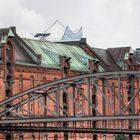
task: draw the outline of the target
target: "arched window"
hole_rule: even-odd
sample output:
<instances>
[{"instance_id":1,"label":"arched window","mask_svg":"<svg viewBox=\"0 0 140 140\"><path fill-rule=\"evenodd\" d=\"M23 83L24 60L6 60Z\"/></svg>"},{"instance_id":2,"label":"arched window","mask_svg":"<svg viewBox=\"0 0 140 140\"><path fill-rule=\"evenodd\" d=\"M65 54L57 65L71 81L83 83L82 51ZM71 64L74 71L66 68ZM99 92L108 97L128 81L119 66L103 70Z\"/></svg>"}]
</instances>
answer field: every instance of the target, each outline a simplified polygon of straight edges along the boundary
<instances>
[{"instance_id":1,"label":"arched window","mask_svg":"<svg viewBox=\"0 0 140 140\"><path fill-rule=\"evenodd\" d=\"M6 48L6 60L9 61L11 60L11 52L10 48Z\"/></svg>"},{"instance_id":2,"label":"arched window","mask_svg":"<svg viewBox=\"0 0 140 140\"><path fill-rule=\"evenodd\" d=\"M66 104L67 104L67 93L63 93L63 103Z\"/></svg>"},{"instance_id":3,"label":"arched window","mask_svg":"<svg viewBox=\"0 0 140 140\"><path fill-rule=\"evenodd\" d=\"M64 140L68 140L68 135L67 134L65 135L64 133Z\"/></svg>"},{"instance_id":4,"label":"arched window","mask_svg":"<svg viewBox=\"0 0 140 140\"><path fill-rule=\"evenodd\" d=\"M103 138L103 140L106 140L106 135L104 135Z\"/></svg>"},{"instance_id":5,"label":"arched window","mask_svg":"<svg viewBox=\"0 0 140 140\"><path fill-rule=\"evenodd\" d=\"M5 106L7 109L11 108L11 106L12 105L8 104ZM6 114L6 116L10 116L11 114L9 110Z\"/></svg>"},{"instance_id":6,"label":"arched window","mask_svg":"<svg viewBox=\"0 0 140 140\"><path fill-rule=\"evenodd\" d=\"M10 89L6 89L6 97L8 97L8 99L11 95L11 90Z\"/></svg>"},{"instance_id":7,"label":"arched window","mask_svg":"<svg viewBox=\"0 0 140 140\"><path fill-rule=\"evenodd\" d=\"M23 76L21 74L19 77L19 92L22 92L23 90Z\"/></svg>"},{"instance_id":8,"label":"arched window","mask_svg":"<svg viewBox=\"0 0 140 140\"><path fill-rule=\"evenodd\" d=\"M11 75L7 75L6 79L7 85L7 86L11 86L12 80L12 76Z\"/></svg>"},{"instance_id":9,"label":"arched window","mask_svg":"<svg viewBox=\"0 0 140 140\"><path fill-rule=\"evenodd\" d=\"M7 72L9 73L13 72L11 71L12 69L11 62L8 61L6 64L7 68Z\"/></svg>"},{"instance_id":10,"label":"arched window","mask_svg":"<svg viewBox=\"0 0 140 140\"><path fill-rule=\"evenodd\" d=\"M34 87L34 76L32 75L30 79L30 86L31 88Z\"/></svg>"},{"instance_id":11,"label":"arched window","mask_svg":"<svg viewBox=\"0 0 140 140\"><path fill-rule=\"evenodd\" d=\"M55 135L54 138L54 140L58 140L58 135Z\"/></svg>"},{"instance_id":12,"label":"arched window","mask_svg":"<svg viewBox=\"0 0 140 140\"><path fill-rule=\"evenodd\" d=\"M23 140L24 139L22 134L21 136L20 134L19 139L19 140Z\"/></svg>"},{"instance_id":13,"label":"arched window","mask_svg":"<svg viewBox=\"0 0 140 140\"><path fill-rule=\"evenodd\" d=\"M35 140L35 136L33 134L31 137L31 140Z\"/></svg>"},{"instance_id":14,"label":"arched window","mask_svg":"<svg viewBox=\"0 0 140 140\"><path fill-rule=\"evenodd\" d=\"M12 140L12 136L9 134L7 135L6 136L6 140Z\"/></svg>"},{"instance_id":15,"label":"arched window","mask_svg":"<svg viewBox=\"0 0 140 140\"><path fill-rule=\"evenodd\" d=\"M97 140L97 135L95 135L97 134L93 135L93 140Z\"/></svg>"},{"instance_id":16,"label":"arched window","mask_svg":"<svg viewBox=\"0 0 140 140\"><path fill-rule=\"evenodd\" d=\"M43 83L47 82L47 78L45 77L43 77L42 81Z\"/></svg>"},{"instance_id":17,"label":"arched window","mask_svg":"<svg viewBox=\"0 0 140 140\"><path fill-rule=\"evenodd\" d=\"M44 138L44 140L48 140L48 135L45 135Z\"/></svg>"}]
</instances>

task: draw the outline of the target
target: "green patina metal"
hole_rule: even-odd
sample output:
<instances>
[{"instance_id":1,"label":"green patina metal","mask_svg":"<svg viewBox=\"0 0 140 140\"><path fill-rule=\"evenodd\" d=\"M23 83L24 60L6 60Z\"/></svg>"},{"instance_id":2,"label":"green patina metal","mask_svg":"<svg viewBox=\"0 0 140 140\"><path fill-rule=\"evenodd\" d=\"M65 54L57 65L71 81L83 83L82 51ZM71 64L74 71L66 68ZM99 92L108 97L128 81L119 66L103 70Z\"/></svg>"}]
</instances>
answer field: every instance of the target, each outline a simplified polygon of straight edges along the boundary
<instances>
[{"instance_id":1,"label":"green patina metal","mask_svg":"<svg viewBox=\"0 0 140 140\"><path fill-rule=\"evenodd\" d=\"M60 56L64 56L69 57L71 58L70 65L70 69L72 70L89 72L89 60L91 60L96 61L96 60L85 53L80 47L72 45L61 44L59 41L59 43L46 41L30 39L21 38L20 44L28 55L32 58L33 61L37 63L38 64L33 64L22 61L18 61L14 62L18 65L35 66L37 66L39 63L40 58L41 60L40 66L47 68L55 68L59 69L61 68L60 63ZM2 35L1 38L0 43L3 44L7 42L8 37L16 37L11 29L10 28L7 32L7 35Z\"/></svg>"},{"instance_id":2,"label":"green patina metal","mask_svg":"<svg viewBox=\"0 0 140 140\"><path fill-rule=\"evenodd\" d=\"M38 65L37 64L33 64L21 61L16 61L16 63L14 64L27 66L37 67Z\"/></svg>"},{"instance_id":3,"label":"green patina metal","mask_svg":"<svg viewBox=\"0 0 140 140\"><path fill-rule=\"evenodd\" d=\"M36 54L41 55L41 66L46 67L55 68L59 68L59 64L54 61L50 56L46 54L44 50L42 49L41 45L42 45L39 41L28 39L24 39L24 40L29 47L31 47L31 48Z\"/></svg>"},{"instance_id":4,"label":"green patina metal","mask_svg":"<svg viewBox=\"0 0 140 140\"><path fill-rule=\"evenodd\" d=\"M28 39L23 39L24 41L36 54L41 55L41 66L45 67L56 68L60 68L59 59L60 55L61 56L71 57L71 68L72 70L85 71L89 71L88 67L88 63L89 59L92 60L94 59L88 55L79 47L71 45L66 45L58 43L51 42L38 40Z\"/></svg>"}]
</instances>

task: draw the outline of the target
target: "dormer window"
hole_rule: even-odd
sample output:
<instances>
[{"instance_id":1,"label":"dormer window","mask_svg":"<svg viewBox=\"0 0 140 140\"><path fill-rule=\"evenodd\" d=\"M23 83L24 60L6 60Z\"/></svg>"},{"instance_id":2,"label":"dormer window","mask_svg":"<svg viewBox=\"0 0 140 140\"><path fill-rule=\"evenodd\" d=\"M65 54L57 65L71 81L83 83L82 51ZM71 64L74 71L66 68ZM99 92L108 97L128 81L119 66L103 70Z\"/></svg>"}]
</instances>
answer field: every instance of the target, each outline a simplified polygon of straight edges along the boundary
<instances>
[{"instance_id":1,"label":"dormer window","mask_svg":"<svg viewBox=\"0 0 140 140\"><path fill-rule=\"evenodd\" d=\"M88 66L89 65L88 60L89 62L89 58L82 56L84 55L75 54L76 58L80 61L81 61L82 64L86 66Z\"/></svg>"},{"instance_id":2,"label":"dormer window","mask_svg":"<svg viewBox=\"0 0 140 140\"><path fill-rule=\"evenodd\" d=\"M53 61L57 63L58 65L59 63L59 55L56 53L51 51L46 48L42 48L43 51L52 59L53 59Z\"/></svg>"},{"instance_id":3,"label":"dormer window","mask_svg":"<svg viewBox=\"0 0 140 140\"><path fill-rule=\"evenodd\" d=\"M126 63L125 62L119 61L120 62L116 62L119 67L123 70L127 70L128 68Z\"/></svg>"},{"instance_id":4,"label":"dormer window","mask_svg":"<svg viewBox=\"0 0 140 140\"><path fill-rule=\"evenodd\" d=\"M103 67L100 65L98 67L99 72L104 72L105 71Z\"/></svg>"},{"instance_id":5,"label":"dormer window","mask_svg":"<svg viewBox=\"0 0 140 140\"><path fill-rule=\"evenodd\" d=\"M88 66L88 61L89 59L85 57L79 55L78 57L80 61L81 61L83 65Z\"/></svg>"},{"instance_id":6,"label":"dormer window","mask_svg":"<svg viewBox=\"0 0 140 140\"><path fill-rule=\"evenodd\" d=\"M6 51L6 60L9 61L10 61L10 56L11 58L10 54L10 50L11 52L10 48L7 48Z\"/></svg>"}]
</instances>

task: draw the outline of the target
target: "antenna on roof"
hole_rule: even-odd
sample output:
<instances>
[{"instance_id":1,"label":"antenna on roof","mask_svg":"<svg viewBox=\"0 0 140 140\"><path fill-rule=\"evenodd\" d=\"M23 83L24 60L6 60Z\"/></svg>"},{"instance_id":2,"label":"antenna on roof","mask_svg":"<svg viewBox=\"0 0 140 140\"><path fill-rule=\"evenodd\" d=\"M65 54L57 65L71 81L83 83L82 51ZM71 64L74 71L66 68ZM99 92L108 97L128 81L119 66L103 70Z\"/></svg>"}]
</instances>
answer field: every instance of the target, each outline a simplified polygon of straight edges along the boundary
<instances>
[{"instance_id":1,"label":"antenna on roof","mask_svg":"<svg viewBox=\"0 0 140 140\"><path fill-rule=\"evenodd\" d=\"M50 35L50 33L37 33L37 34L33 36L35 37L46 37Z\"/></svg>"},{"instance_id":2,"label":"antenna on roof","mask_svg":"<svg viewBox=\"0 0 140 140\"><path fill-rule=\"evenodd\" d=\"M51 34L49 33L38 33L35 35L33 36L38 38L39 36L40 38L40 40L47 40L45 38L49 36Z\"/></svg>"}]
</instances>

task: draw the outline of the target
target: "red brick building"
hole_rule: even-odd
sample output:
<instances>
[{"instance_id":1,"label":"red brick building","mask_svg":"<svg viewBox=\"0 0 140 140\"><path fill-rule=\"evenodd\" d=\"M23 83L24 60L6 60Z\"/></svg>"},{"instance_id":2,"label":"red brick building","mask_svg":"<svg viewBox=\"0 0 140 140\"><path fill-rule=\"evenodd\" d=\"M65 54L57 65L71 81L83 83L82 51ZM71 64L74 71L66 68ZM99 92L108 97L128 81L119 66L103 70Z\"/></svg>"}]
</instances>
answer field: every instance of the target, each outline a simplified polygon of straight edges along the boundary
<instances>
[{"instance_id":1,"label":"red brick building","mask_svg":"<svg viewBox=\"0 0 140 140\"><path fill-rule=\"evenodd\" d=\"M22 38L18 36L14 27L12 27L5 29L0 29L0 85L0 102L6 98L10 98L11 96L28 89L46 82L52 81L58 79L84 74L107 71L134 70L140 70L139 64L140 66L139 50L132 51L131 47L117 48L110 48L106 50L102 49L92 48L88 46L85 39L78 40L64 41L53 42L38 40ZM37 139L43 140L47 139L47 137L51 140L63 139L63 133L53 133L49 134L43 133L27 133L23 135L23 133L10 134L4 133L0 133L0 139L11 140L22 140L24 136L24 140L28 140L32 138L32 140ZM91 134L77 135L77 137L70 134L70 140L77 139L88 140L93 139ZM36 105L36 102L31 102L30 109L32 113L42 112L41 108ZM124 101L126 105L128 102L126 94L126 81L124 81L122 88L124 95ZM102 106L100 106L101 99L97 95L97 101L99 110L101 110ZM117 90L117 85L113 79L110 84L114 85L115 90ZM110 109L105 105L106 110L105 114L111 114ZM112 93L106 87L105 89L105 94ZM136 110L140 110L140 105L136 103ZM6 104L6 108L11 108L12 104ZM114 138L111 134L107 139L111 140ZM99 135L98 139L104 139L103 135ZM50 104L51 110L55 111L55 108L51 106L51 102ZM136 84L139 86L139 79ZM84 92L87 89L83 86ZM139 140L140 136L134 139ZM113 98L111 95L107 95L111 97L113 101ZM138 101L140 98L140 96L138 96ZM115 107L113 108L117 107L117 102ZM20 98L19 100L24 100ZM77 107L77 112L79 111Z\"/></svg>"}]
</instances>

